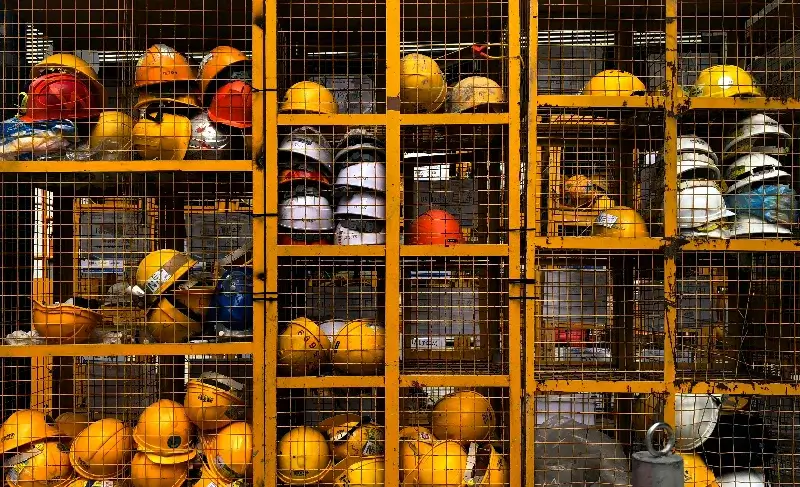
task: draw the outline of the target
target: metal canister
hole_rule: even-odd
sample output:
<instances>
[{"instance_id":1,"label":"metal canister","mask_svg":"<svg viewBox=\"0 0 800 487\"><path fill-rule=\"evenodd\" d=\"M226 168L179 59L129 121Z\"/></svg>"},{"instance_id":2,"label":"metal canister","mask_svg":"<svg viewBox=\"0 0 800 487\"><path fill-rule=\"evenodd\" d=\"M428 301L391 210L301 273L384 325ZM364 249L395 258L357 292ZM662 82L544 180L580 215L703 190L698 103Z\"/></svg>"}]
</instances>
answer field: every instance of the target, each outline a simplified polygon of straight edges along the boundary
<instances>
[{"instance_id":1,"label":"metal canister","mask_svg":"<svg viewBox=\"0 0 800 487\"><path fill-rule=\"evenodd\" d=\"M671 453L675 443L675 437L672 428L666 423L660 422L652 425L646 433L645 444L647 450L633 453L632 458L632 487L684 487L683 457ZM655 432L662 428L666 433L668 438L666 445L658 451L653 444Z\"/></svg>"}]
</instances>

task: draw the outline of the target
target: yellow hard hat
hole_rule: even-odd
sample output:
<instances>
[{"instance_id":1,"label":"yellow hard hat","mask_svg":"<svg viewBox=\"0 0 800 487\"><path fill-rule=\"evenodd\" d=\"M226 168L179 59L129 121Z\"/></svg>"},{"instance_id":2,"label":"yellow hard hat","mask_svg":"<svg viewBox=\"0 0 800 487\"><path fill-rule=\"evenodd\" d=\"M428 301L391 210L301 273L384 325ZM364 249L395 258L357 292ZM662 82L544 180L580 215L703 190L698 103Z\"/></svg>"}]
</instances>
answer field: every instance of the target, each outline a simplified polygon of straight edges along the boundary
<instances>
[{"instance_id":1,"label":"yellow hard hat","mask_svg":"<svg viewBox=\"0 0 800 487\"><path fill-rule=\"evenodd\" d=\"M354 414L342 414L328 418L320 423L318 429L327 435L330 440L335 462L349 457L360 457L383 456L384 452L384 432L383 427Z\"/></svg>"},{"instance_id":2,"label":"yellow hard hat","mask_svg":"<svg viewBox=\"0 0 800 487\"><path fill-rule=\"evenodd\" d=\"M217 430L235 421L244 419L245 415L243 394L245 389L243 384L228 377L214 372L205 372L197 379L189 380L186 387L186 394L184 404L188 418L201 430Z\"/></svg>"},{"instance_id":3,"label":"yellow hard hat","mask_svg":"<svg viewBox=\"0 0 800 487\"><path fill-rule=\"evenodd\" d=\"M137 285L149 295L160 295L164 293L180 280L186 279L190 269L197 263L190 256L184 253L169 249L150 252L140 263L137 269L136 278Z\"/></svg>"},{"instance_id":4,"label":"yellow hard hat","mask_svg":"<svg viewBox=\"0 0 800 487\"><path fill-rule=\"evenodd\" d=\"M186 483L186 487L244 487L243 479L232 481L219 478L210 469L207 464L202 461L196 466L200 468L191 468L189 472L189 477ZM194 467L194 463L190 463L190 467Z\"/></svg>"},{"instance_id":5,"label":"yellow hard hat","mask_svg":"<svg viewBox=\"0 0 800 487\"><path fill-rule=\"evenodd\" d=\"M183 406L175 401L162 399L145 408L139 418L133 433L133 438L140 451L150 454L152 460L167 464L183 463L195 457L197 452L190 444L192 425Z\"/></svg>"},{"instance_id":6,"label":"yellow hard hat","mask_svg":"<svg viewBox=\"0 0 800 487\"><path fill-rule=\"evenodd\" d=\"M48 439L56 439L61 436L61 433L52 420L41 411L27 409L17 411L11 414L0 427L0 454L4 454L32 443L38 443Z\"/></svg>"},{"instance_id":7,"label":"yellow hard hat","mask_svg":"<svg viewBox=\"0 0 800 487\"><path fill-rule=\"evenodd\" d=\"M200 88L202 93L206 93L210 85L222 71L231 66L241 64L246 64L248 60L244 53L233 47L229 46L218 46L213 49L201 60L199 70Z\"/></svg>"},{"instance_id":8,"label":"yellow hard hat","mask_svg":"<svg viewBox=\"0 0 800 487\"><path fill-rule=\"evenodd\" d=\"M282 436L278 444L277 459L278 478L282 482L289 485L311 485L318 482L328 475L332 466L332 456L325 436L316 428L302 426L294 428Z\"/></svg>"},{"instance_id":9,"label":"yellow hard hat","mask_svg":"<svg viewBox=\"0 0 800 487\"><path fill-rule=\"evenodd\" d=\"M192 336L202 331L203 326L202 317L191 312L188 308L176 306L176 302L167 295L162 295L157 299L156 304L147 311L146 320L146 328L156 340L162 343L168 343L185 342Z\"/></svg>"},{"instance_id":10,"label":"yellow hard hat","mask_svg":"<svg viewBox=\"0 0 800 487\"><path fill-rule=\"evenodd\" d=\"M633 238L634 237L649 237L649 233L642 217L636 211L629 207L625 206L617 206L601 211L595 220L592 226L592 236Z\"/></svg>"},{"instance_id":11,"label":"yellow hard hat","mask_svg":"<svg viewBox=\"0 0 800 487\"><path fill-rule=\"evenodd\" d=\"M138 109L145 108L157 103L167 104L171 106L180 107L201 108L200 102L197 95L190 93L170 92L168 93L164 92L156 93L145 91L140 91L138 96L137 101L134 105L134 109Z\"/></svg>"},{"instance_id":12,"label":"yellow hard hat","mask_svg":"<svg viewBox=\"0 0 800 487\"><path fill-rule=\"evenodd\" d=\"M330 90L318 83L307 81L303 81L294 84L286 92L279 108L279 113L300 113L323 114L338 114L338 106L333 95Z\"/></svg>"},{"instance_id":13,"label":"yellow hard hat","mask_svg":"<svg viewBox=\"0 0 800 487\"><path fill-rule=\"evenodd\" d=\"M287 370L294 376L302 376L312 372L316 372L323 361L327 361L331 346L330 341L315 322L302 316L291 321L288 325L278 336L278 365Z\"/></svg>"},{"instance_id":14,"label":"yellow hard hat","mask_svg":"<svg viewBox=\"0 0 800 487\"><path fill-rule=\"evenodd\" d=\"M136 122L132 131L132 139L133 147L144 160L183 160L187 151L191 137L191 123L188 117L159 111L148 111L143 118Z\"/></svg>"},{"instance_id":15,"label":"yellow hard hat","mask_svg":"<svg viewBox=\"0 0 800 487\"><path fill-rule=\"evenodd\" d=\"M431 430L436 438L444 440L455 440L461 442L482 441L490 438L496 423L495 413L489 401L485 396L473 391L460 391L443 396L435 405L431 414Z\"/></svg>"},{"instance_id":16,"label":"yellow hard hat","mask_svg":"<svg viewBox=\"0 0 800 487\"><path fill-rule=\"evenodd\" d=\"M137 62L136 66L134 87L136 88L176 81L190 81L195 80L196 76L194 71L185 57L170 47L163 44L155 44L149 48Z\"/></svg>"},{"instance_id":17,"label":"yellow hard hat","mask_svg":"<svg viewBox=\"0 0 800 487\"><path fill-rule=\"evenodd\" d=\"M117 477L127 466L133 452L132 430L118 419L107 418L92 423L75 437L71 445L69 455L73 467L80 476L93 480L103 480Z\"/></svg>"},{"instance_id":18,"label":"yellow hard hat","mask_svg":"<svg viewBox=\"0 0 800 487\"><path fill-rule=\"evenodd\" d=\"M215 434L204 437L203 452L207 460L209 468L218 478L225 480L233 480L245 477L252 467L253 457L253 434L251 426L247 423L242 421L232 423L222 428Z\"/></svg>"},{"instance_id":19,"label":"yellow hard hat","mask_svg":"<svg viewBox=\"0 0 800 487\"><path fill-rule=\"evenodd\" d=\"M66 412L59 415L55 420L55 424L59 431L66 437L72 439L87 427L90 423L89 417L87 413L71 412Z\"/></svg>"},{"instance_id":20,"label":"yellow hard hat","mask_svg":"<svg viewBox=\"0 0 800 487\"><path fill-rule=\"evenodd\" d=\"M501 487L509 485L510 479L509 465L502 456L492 445L488 443L480 445L477 443L471 443L467 451L468 459L464 483L464 487Z\"/></svg>"},{"instance_id":21,"label":"yellow hard hat","mask_svg":"<svg viewBox=\"0 0 800 487\"><path fill-rule=\"evenodd\" d=\"M447 88L444 75L437 63L431 58L421 54L413 53L405 56L401 59L400 74L400 96L402 113L431 113L436 111L446 102Z\"/></svg>"},{"instance_id":22,"label":"yellow hard hat","mask_svg":"<svg viewBox=\"0 0 800 487\"><path fill-rule=\"evenodd\" d=\"M698 454L679 453L684 461L684 487L719 487L714 474L709 468Z\"/></svg>"},{"instance_id":23,"label":"yellow hard hat","mask_svg":"<svg viewBox=\"0 0 800 487\"><path fill-rule=\"evenodd\" d=\"M696 96L720 98L725 97L742 97L763 96L762 91L757 87L753 78L748 72L734 65L718 65L707 68L699 73L694 85L692 95Z\"/></svg>"},{"instance_id":24,"label":"yellow hard hat","mask_svg":"<svg viewBox=\"0 0 800 487\"><path fill-rule=\"evenodd\" d=\"M36 79L50 72L57 71L71 73L83 76L91 82L92 90L101 94L103 101L105 97L103 84L100 83L98 75L94 68L88 63L82 59L72 54L64 53L57 53L46 57L32 68L31 73L31 78Z\"/></svg>"},{"instance_id":25,"label":"yellow hard hat","mask_svg":"<svg viewBox=\"0 0 800 487\"><path fill-rule=\"evenodd\" d=\"M150 456L143 452L137 452L134 456L131 462L131 469L130 474L132 483L134 487L180 487L186 481L189 471L189 467L188 463L166 464L157 463L151 460Z\"/></svg>"},{"instance_id":26,"label":"yellow hard hat","mask_svg":"<svg viewBox=\"0 0 800 487\"><path fill-rule=\"evenodd\" d=\"M34 299L32 316L34 329L50 343L85 343L96 326L102 323L102 316L98 313L89 309L67 304L46 305L40 301Z\"/></svg>"},{"instance_id":27,"label":"yellow hard hat","mask_svg":"<svg viewBox=\"0 0 800 487\"><path fill-rule=\"evenodd\" d=\"M399 448L400 464L400 471L401 479L407 474L415 470L422 456L428 453L435 443L437 441L429 429L421 426L409 426L401 429L399 433L400 444Z\"/></svg>"},{"instance_id":28,"label":"yellow hard hat","mask_svg":"<svg viewBox=\"0 0 800 487\"><path fill-rule=\"evenodd\" d=\"M384 327L370 320L354 320L346 324L337 334L331 346L333 366L343 372L354 375L374 375L383 371L385 354L385 331Z\"/></svg>"},{"instance_id":29,"label":"yellow hard hat","mask_svg":"<svg viewBox=\"0 0 800 487\"><path fill-rule=\"evenodd\" d=\"M72 480L73 472L69 457L69 447L56 440L40 443L30 444L11 458L4 459L3 464L6 475L6 482L9 487L63 487Z\"/></svg>"},{"instance_id":30,"label":"yellow hard hat","mask_svg":"<svg viewBox=\"0 0 800 487\"><path fill-rule=\"evenodd\" d=\"M452 113L461 113L467 111L485 112L490 111L500 111L506 100L504 91L498 83L490 78L478 76L473 76L462 79L450 88L447 99L448 103L448 111Z\"/></svg>"},{"instance_id":31,"label":"yellow hard hat","mask_svg":"<svg viewBox=\"0 0 800 487\"><path fill-rule=\"evenodd\" d=\"M132 130L134 123L132 118L126 113L119 111L105 111L100 114L98 119L93 125L89 137L89 145L92 150L127 150L131 148L132 142Z\"/></svg>"},{"instance_id":32,"label":"yellow hard hat","mask_svg":"<svg viewBox=\"0 0 800 487\"><path fill-rule=\"evenodd\" d=\"M383 458L369 458L365 459L353 459L341 466L337 464L336 468L337 472L333 482L334 487L383 487L385 480L385 463Z\"/></svg>"},{"instance_id":33,"label":"yellow hard hat","mask_svg":"<svg viewBox=\"0 0 800 487\"><path fill-rule=\"evenodd\" d=\"M435 442L428 452L421 457L415 469L406 474L403 485L423 487L462 487L468 459L466 452L458 442L446 440Z\"/></svg>"},{"instance_id":34,"label":"yellow hard hat","mask_svg":"<svg viewBox=\"0 0 800 487\"><path fill-rule=\"evenodd\" d=\"M598 198L604 197L608 200L609 183L604 177L596 175L588 176L579 174L570 177L565 180L563 184L563 201L566 206L577 208L583 208L592 206Z\"/></svg>"},{"instance_id":35,"label":"yellow hard hat","mask_svg":"<svg viewBox=\"0 0 800 487\"><path fill-rule=\"evenodd\" d=\"M630 73L625 71L614 69L611 69L602 71L591 78L584 87L582 93L583 95L600 96L624 96L645 95L647 91L646 85L637 77Z\"/></svg>"}]
</instances>

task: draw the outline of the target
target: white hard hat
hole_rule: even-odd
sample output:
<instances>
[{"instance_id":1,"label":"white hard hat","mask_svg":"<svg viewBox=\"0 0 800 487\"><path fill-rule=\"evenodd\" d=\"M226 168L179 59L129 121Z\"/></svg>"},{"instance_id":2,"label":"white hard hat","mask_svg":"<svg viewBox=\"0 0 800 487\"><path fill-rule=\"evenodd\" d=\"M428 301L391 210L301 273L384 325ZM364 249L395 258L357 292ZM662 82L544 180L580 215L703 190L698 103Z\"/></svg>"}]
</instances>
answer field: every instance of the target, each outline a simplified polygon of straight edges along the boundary
<instances>
[{"instance_id":1,"label":"white hard hat","mask_svg":"<svg viewBox=\"0 0 800 487\"><path fill-rule=\"evenodd\" d=\"M311 160L319 163L332 173L333 151L330 144L324 136L317 130L311 127L304 126L294 130L281 140L278 149L279 153L283 153L300 156L301 161Z\"/></svg>"},{"instance_id":2,"label":"white hard hat","mask_svg":"<svg viewBox=\"0 0 800 487\"><path fill-rule=\"evenodd\" d=\"M687 153L695 153L704 154L712 158L715 164L719 162L719 161L717 156L706 141L694 135L685 135L678 138L677 151L678 154Z\"/></svg>"},{"instance_id":3,"label":"white hard hat","mask_svg":"<svg viewBox=\"0 0 800 487\"><path fill-rule=\"evenodd\" d=\"M757 217L750 215L737 215L731 233L732 238L792 238L792 230L776 224L767 222Z\"/></svg>"},{"instance_id":4,"label":"white hard hat","mask_svg":"<svg viewBox=\"0 0 800 487\"><path fill-rule=\"evenodd\" d=\"M363 188L375 191L382 192L386 192L386 171L384 163L376 162L366 162L348 165L339 171L335 180L334 185L338 187L348 187Z\"/></svg>"},{"instance_id":5,"label":"white hard hat","mask_svg":"<svg viewBox=\"0 0 800 487\"><path fill-rule=\"evenodd\" d=\"M716 481L719 487L767 487L768 485L764 476L762 473L752 470L742 470L722 475L716 479Z\"/></svg>"},{"instance_id":6,"label":"white hard hat","mask_svg":"<svg viewBox=\"0 0 800 487\"><path fill-rule=\"evenodd\" d=\"M791 184L791 174L781 169L782 165L778 160L771 156L759 153L753 153L741 157L735 160L726 170L726 179L732 182L725 194L730 194L744 192L748 191L753 183L767 181L774 181L778 183L787 184Z\"/></svg>"},{"instance_id":7,"label":"white hard hat","mask_svg":"<svg viewBox=\"0 0 800 487\"><path fill-rule=\"evenodd\" d=\"M700 179L711 180L721 180L721 172L714 159L705 153L695 152L684 152L677 155L678 175L678 180L685 180Z\"/></svg>"},{"instance_id":8,"label":"white hard hat","mask_svg":"<svg viewBox=\"0 0 800 487\"><path fill-rule=\"evenodd\" d=\"M337 143L334 161L338 164L343 164L363 162L386 162L385 144L374 135L371 130L363 128L356 128L351 130Z\"/></svg>"},{"instance_id":9,"label":"white hard hat","mask_svg":"<svg viewBox=\"0 0 800 487\"><path fill-rule=\"evenodd\" d=\"M298 195L283 201L279 206L279 224L284 227L292 230L313 232L328 231L334 229L333 211L327 198L321 196L305 195Z\"/></svg>"},{"instance_id":10,"label":"white hard hat","mask_svg":"<svg viewBox=\"0 0 800 487\"><path fill-rule=\"evenodd\" d=\"M364 193L357 193L345 197L340 200L335 210L335 214L338 218L343 215L362 216L380 220L385 220L385 198L381 196Z\"/></svg>"},{"instance_id":11,"label":"white hard hat","mask_svg":"<svg viewBox=\"0 0 800 487\"><path fill-rule=\"evenodd\" d=\"M791 139L791 135L774 119L764 114L757 114L746 119L737 124L735 131L726 135L724 149L725 157L733 155L754 152L752 149L756 147L766 147L778 150L786 144Z\"/></svg>"},{"instance_id":12,"label":"white hard hat","mask_svg":"<svg viewBox=\"0 0 800 487\"><path fill-rule=\"evenodd\" d=\"M386 238L385 225L380 231L364 231L356 230L346 227L345 224L356 223L364 223L357 221L351 222L339 222L334 232L334 242L338 245L379 245L385 243Z\"/></svg>"},{"instance_id":13,"label":"white hard hat","mask_svg":"<svg viewBox=\"0 0 800 487\"><path fill-rule=\"evenodd\" d=\"M728 210L718 187L713 181L695 181L684 181L678 185L678 228L695 228L704 226L711 222L735 215Z\"/></svg>"},{"instance_id":14,"label":"white hard hat","mask_svg":"<svg viewBox=\"0 0 800 487\"><path fill-rule=\"evenodd\" d=\"M720 223L721 222L717 221L704 226L696 228L683 228L680 232L681 236L692 238L704 238L727 239L731 238L731 234L729 229L729 225Z\"/></svg>"},{"instance_id":15,"label":"white hard hat","mask_svg":"<svg viewBox=\"0 0 800 487\"><path fill-rule=\"evenodd\" d=\"M675 399L676 424L675 431L675 449L682 451L692 450L703 444L711 435L718 421L722 400L722 395L701 394L676 394Z\"/></svg>"},{"instance_id":16,"label":"white hard hat","mask_svg":"<svg viewBox=\"0 0 800 487\"><path fill-rule=\"evenodd\" d=\"M224 153L230 150L231 137L220 132L209 118L207 112L203 111L191 119L191 133L185 159L190 160L212 160L229 159L231 155L225 156Z\"/></svg>"},{"instance_id":17,"label":"white hard hat","mask_svg":"<svg viewBox=\"0 0 800 487\"><path fill-rule=\"evenodd\" d=\"M345 320L330 319L319 324L320 331L326 335L331 343L334 343L336 335L343 329L348 322Z\"/></svg>"}]
</instances>

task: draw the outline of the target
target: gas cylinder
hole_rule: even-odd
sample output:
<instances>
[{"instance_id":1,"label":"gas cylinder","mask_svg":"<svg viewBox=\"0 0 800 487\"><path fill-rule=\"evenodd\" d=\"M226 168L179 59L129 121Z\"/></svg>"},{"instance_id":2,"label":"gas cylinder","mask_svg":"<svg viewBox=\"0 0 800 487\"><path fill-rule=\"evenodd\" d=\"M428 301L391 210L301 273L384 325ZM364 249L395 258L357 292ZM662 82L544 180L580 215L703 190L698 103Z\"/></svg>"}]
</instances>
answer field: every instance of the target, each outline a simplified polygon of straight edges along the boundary
<instances>
[{"instance_id":1,"label":"gas cylinder","mask_svg":"<svg viewBox=\"0 0 800 487\"><path fill-rule=\"evenodd\" d=\"M675 436L672 428L666 423L660 422L652 425L647 431L645 441L646 451L635 452L632 456L632 487L684 487L683 457L671 453L675 443ZM657 430L664 430L668 438L665 446L658 451L654 445L654 435Z\"/></svg>"}]
</instances>

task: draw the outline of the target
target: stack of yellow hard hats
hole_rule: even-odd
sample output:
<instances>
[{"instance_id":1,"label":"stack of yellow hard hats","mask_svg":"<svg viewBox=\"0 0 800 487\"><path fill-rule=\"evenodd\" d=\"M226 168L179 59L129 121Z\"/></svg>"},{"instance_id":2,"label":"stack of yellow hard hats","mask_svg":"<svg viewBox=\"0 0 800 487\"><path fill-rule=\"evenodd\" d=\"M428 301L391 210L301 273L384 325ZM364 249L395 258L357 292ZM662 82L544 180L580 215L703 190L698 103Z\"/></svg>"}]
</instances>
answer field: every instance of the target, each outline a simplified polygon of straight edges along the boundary
<instances>
[{"instance_id":1,"label":"stack of yellow hard hats","mask_svg":"<svg viewBox=\"0 0 800 487\"><path fill-rule=\"evenodd\" d=\"M181 342L202 331L205 314L210 309L215 287L197 285L194 280L190 281L190 271L197 261L185 253L169 249L153 251L143 258L136 270L136 285L145 292L148 309L146 317L146 326L151 335L159 342Z\"/></svg>"},{"instance_id":2,"label":"stack of yellow hard hats","mask_svg":"<svg viewBox=\"0 0 800 487\"><path fill-rule=\"evenodd\" d=\"M64 487L74 475L68 452L70 447L61 442L66 440L50 418L40 411L32 410L20 410L10 415L0 428L0 453L3 457L5 480L8 487Z\"/></svg>"},{"instance_id":3,"label":"stack of yellow hard hats","mask_svg":"<svg viewBox=\"0 0 800 487\"><path fill-rule=\"evenodd\" d=\"M162 44L152 45L140 58L135 68L134 87L138 93L138 99L133 108L140 110L140 120L132 127L132 145L141 158L149 160L183 160L188 148L191 135L191 126L190 119L194 113L200 110L199 95L196 82L196 75L187 58L169 46Z\"/></svg>"}]
</instances>

